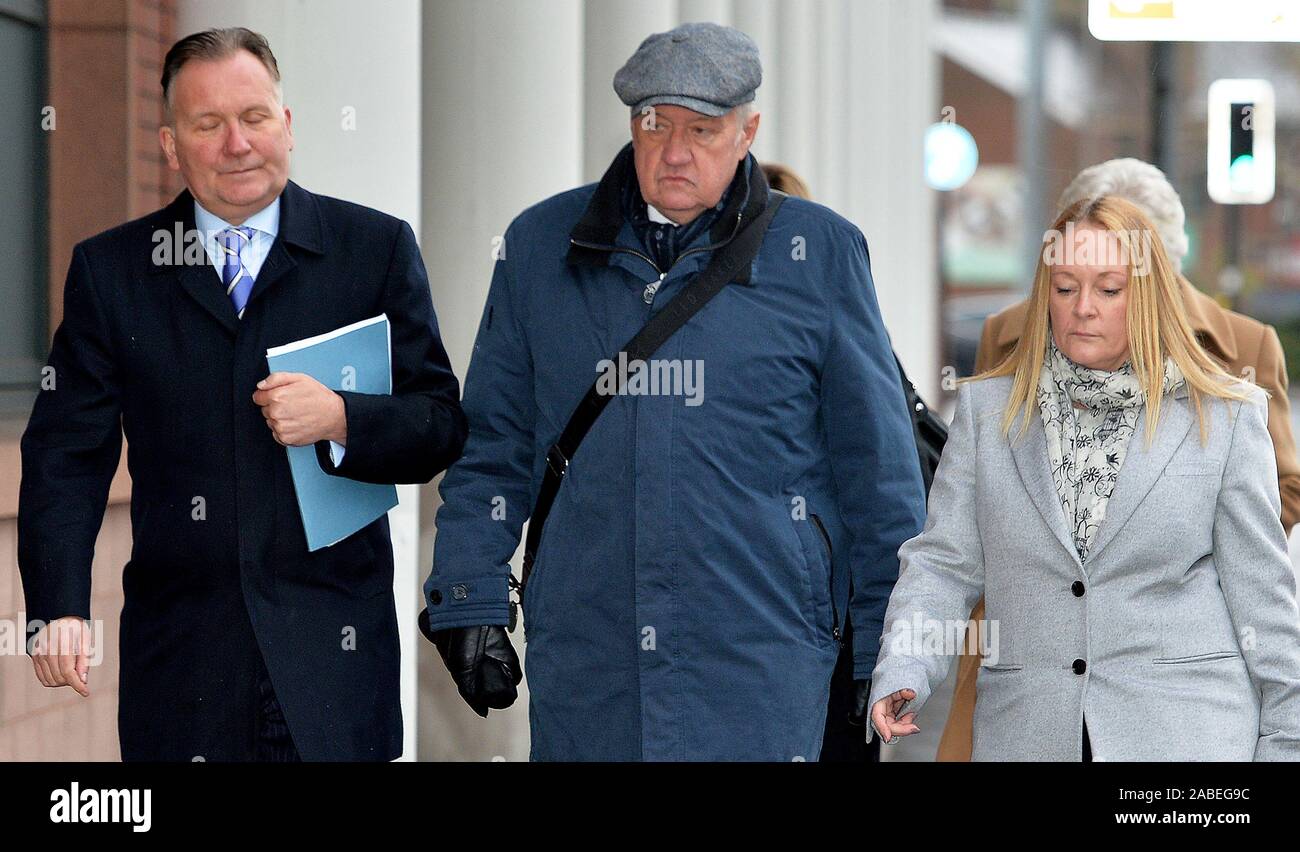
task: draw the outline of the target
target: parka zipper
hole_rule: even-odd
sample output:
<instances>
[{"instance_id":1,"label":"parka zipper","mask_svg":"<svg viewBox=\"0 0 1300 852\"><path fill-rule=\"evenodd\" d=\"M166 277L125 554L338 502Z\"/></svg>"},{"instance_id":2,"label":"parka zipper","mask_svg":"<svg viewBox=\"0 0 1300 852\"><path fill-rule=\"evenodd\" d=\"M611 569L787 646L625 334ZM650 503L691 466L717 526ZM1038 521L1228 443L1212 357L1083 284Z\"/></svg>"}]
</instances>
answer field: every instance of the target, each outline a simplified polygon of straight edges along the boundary
<instances>
[{"instance_id":1,"label":"parka zipper","mask_svg":"<svg viewBox=\"0 0 1300 852\"><path fill-rule=\"evenodd\" d=\"M661 272L657 281L653 281L647 284L642 296L643 300L647 305L651 305L658 290L666 277L667 272Z\"/></svg>"},{"instance_id":2,"label":"parka zipper","mask_svg":"<svg viewBox=\"0 0 1300 852\"><path fill-rule=\"evenodd\" d=\"M729 243L735 236L738 231L743 214L743 211L736 213L736 219L731 235L724 240L715 244L687 250L678 256L668 270L661 270L651 258L642 252L619 246L603 245L570 238L571 245L594 250L630 254L645 260L659 275L658 280L649 282L643 291L642 298L647 305L652 305L656 295L671 269L684 258L695 253L715 250Z\"/></svg>"},{"instance_id":3,"label":"parka zipper","mask_svg":"<svg viewBox=\"0 0 1300 852\"><path fill-rule=\"evenodd\" d=\"M809 514L819 532L826 549L828 558L828 576L833 577L833 550L829 536L819 516L815 514ZM838 646L842 640L838 610L835 600L833 583L831 583L830 598L833 620L832 636Z\"/></svg>"}]
</instances>

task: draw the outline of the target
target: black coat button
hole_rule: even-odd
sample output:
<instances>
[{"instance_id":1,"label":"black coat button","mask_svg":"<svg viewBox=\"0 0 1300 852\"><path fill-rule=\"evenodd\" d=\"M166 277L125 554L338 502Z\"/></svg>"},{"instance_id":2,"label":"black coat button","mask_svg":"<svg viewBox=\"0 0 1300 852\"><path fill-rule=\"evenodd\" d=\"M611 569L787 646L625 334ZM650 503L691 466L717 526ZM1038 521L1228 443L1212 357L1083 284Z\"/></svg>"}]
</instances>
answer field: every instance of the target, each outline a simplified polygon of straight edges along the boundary
<instances>
[{"instance_id":1,"label":"black coat button","mask_svg":"<svg viewBox=\"0 0 1300 852\"><path fill-rule=\"evenodd\" d=\"M1083 582L1075 580L1070 588L1075 597L1082 597L1085 593L1085 587Z\"/></svg>"},{"instance_id":2,"label":"black coat button","mask_svg":"<svg viewBox=\"0 0 1300 852\"><path fill-rule=\"evenodd\" d=\"M433 589L430 594L430 603L434 605L439 605L442 601L442 595L439 589Z\"/></svg>"},{"instance_id":3,"label":"black coat button","mask_svg":"<svg viewBox=\"0 0 1300 852\"><path fill-rule=\"evenodd\" d=\"M459 601L467 599L468 593L467 585L462 584L456 584L451 587L451 592L454 599Z\"/></svg>"},{"instance_id":4,"label":"black coat button","mask_svg":"<svg viewBox=\"0 0 1300 852\"><path fill-rule=\"evenodd\" d=\"M1087 666L1086 662L1082 659L1075 659L1072 666L1074 674L1081 675L1085 673Z\"/></svg>"}]
</instances>

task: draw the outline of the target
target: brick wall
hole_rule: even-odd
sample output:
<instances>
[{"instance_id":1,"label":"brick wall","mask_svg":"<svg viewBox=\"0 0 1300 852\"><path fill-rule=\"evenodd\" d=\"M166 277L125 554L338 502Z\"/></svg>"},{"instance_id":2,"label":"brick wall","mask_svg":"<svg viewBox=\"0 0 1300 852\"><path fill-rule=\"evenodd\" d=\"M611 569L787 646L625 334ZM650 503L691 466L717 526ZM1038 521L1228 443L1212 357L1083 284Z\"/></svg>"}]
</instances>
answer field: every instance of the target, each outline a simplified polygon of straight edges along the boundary
<instances>
[{"instance_id":1,"label":"brick wall","mask_svg":"<svg viewBox=\"0 0 1300 852\"><path fill-rule=\"evenodd\" d=\"M156 209L176 195L181 185L176 174L167 169L156 135L163 116L159 86L162 58L175 37L175 0L51 0L49 7L49 58L50 102L56 109L57 127L50 137L50 259L51 331L62 314L61 293L73 246L82 239Z\"/></svg>"},{"instance_id":2,"label":"brick wall","mask_svg":"<svg viewBox=\"0 0 1300 852\"><path fill-rule=\"evenodd\" d=\"M159 82L163 55L175 38L176 0L50 0L48 36L49 104L55 107L56 128L49 136L49 249L51 334L62 317L62 290L73 247L84 238L165 205L182 187L178 176L167 168L156 138L163 111ZM0 760L117 760L120 756L117 735L117 632L122 601L121 571L130 554L129 483L124 470L119 470L96 547L91 615L102 622L103 662L90 673L90 698L84 699L68 688L42 688L25 653L0 655ZM0 624L22 633L17 618L24 604L16 563L16 492L20 474L14 429L0 431Z\"/></svg>"},{"instance_id":3,"label":"brick wall","mask_svg":"<svg viewBox=\"0 0 1300 852\"><path fill-rule=\"evenodd\" d=\"M93 568L92 617L103 622L97 636L102 644L102 661L89 675L90 696L85 699L69 688L46 689L36 679L30 658L25 653L0 655L0 761L34 760L114 761L120 759L117 731L118 627L122 601L121 572L132 548L128 505L119 503L109 508L98 540ZM16 567L16 522L12 519L0 520L0 564L8 569L0 575L0 621L19 633L6 637L6 651L22 638L19 618L24 602Z\"/></svg>"}]
</instances>

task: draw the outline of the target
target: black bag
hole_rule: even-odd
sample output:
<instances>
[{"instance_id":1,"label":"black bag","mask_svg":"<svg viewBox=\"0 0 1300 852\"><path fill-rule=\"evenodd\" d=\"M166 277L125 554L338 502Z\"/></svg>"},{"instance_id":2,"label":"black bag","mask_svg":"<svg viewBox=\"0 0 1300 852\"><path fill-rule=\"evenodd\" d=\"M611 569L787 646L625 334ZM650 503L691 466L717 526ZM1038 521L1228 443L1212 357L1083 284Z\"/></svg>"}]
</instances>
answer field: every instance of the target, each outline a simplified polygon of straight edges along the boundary
<instances>
[{"instance_id":1,"label":"black bag","mask_svg":"<svg viewBox=\"0 0 1300 852\"><path fill-rule=\"evenodd\" d=\"M928 496L948 434L947 427L940 418L936 416L920 396L895 353L895 359L911 416L925 491Z\"/></svg>"}]
</instances>

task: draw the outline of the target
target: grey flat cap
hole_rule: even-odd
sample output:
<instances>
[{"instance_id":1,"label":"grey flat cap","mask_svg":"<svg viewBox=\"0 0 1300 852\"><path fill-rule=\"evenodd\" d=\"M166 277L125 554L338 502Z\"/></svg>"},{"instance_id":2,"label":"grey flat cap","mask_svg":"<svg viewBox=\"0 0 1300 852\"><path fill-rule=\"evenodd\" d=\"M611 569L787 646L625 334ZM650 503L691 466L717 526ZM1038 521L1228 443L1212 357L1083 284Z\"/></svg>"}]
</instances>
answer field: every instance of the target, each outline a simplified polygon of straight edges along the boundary
<instances>
[{"instance_id":1,"label":"grey flat cap","mask_svg":"<svg viewBox=\"0 0 1300 852\"><path fill-rule=\"evenodd\" d=\"M739 30L713 23L686 23L666 32L653 34L644 40L633 55L614 77L613 86L620 99L637 113L654 104L675 104L707 115L720 116L739 105L753 101L762 77L758 48L751 38Z\"/></svg>"}]
</instances>

